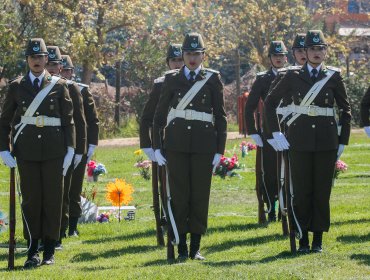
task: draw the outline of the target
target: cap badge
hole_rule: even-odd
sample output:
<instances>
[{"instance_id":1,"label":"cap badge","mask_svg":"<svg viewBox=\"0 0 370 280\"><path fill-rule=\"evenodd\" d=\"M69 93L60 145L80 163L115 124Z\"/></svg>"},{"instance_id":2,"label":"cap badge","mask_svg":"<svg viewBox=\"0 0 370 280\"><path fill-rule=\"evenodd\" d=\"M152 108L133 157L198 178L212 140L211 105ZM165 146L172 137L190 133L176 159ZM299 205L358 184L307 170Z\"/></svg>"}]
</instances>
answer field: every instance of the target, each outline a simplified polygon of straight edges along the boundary
<instances>
[{"instance_id":1,"label":"cap badge","mask_svg":"<svg viewBox=\"0 0 370 280\"><path fill-rule=\"evenodd\" d=\"M52 60L53 59L57 56L53 53L50 53L49 56Z\"/></svg>"},{"instance_id":2,"label":"cap badge","mask_svg":"<svg viewBox=\"0 0 370 280\"><path fill-rule=\"evenodd\" d=\"M280 45L277 45L275 48L275 49L277 52L281 52L282 49Z\"/></svg>"},{"instance_id":3,"label":"cap badge","mask_svg":"<svg viewBox=\"0 0 370 280\"><path fill-rule=\"evenodd\" d=\"M191 47L193 48L197 48L198 44L199 43L193 42L195 43L191 43Z\"/></svg>"},{"instance_id":4,"label":"cap badge","mask_svg":"<svg viewBox=\"0 0 370 280\"><path fill-rule=\"evenodd\" d=\"M176 50L172 53L176 56L180 56L181 52L177 50Z\"/></svg>"},{"instance_id":5,"label":"cap badge","mask_svg":"<svg viewBox=\"0 0 370 280\"><path fill-rule=\"evenodd\" d=\"M31 49L36 52L40 51L40 47L39 46L35 46Z\"/></svg>"},{"instance_id":6,"label":"cap badge","mask_svg":"<svg viewBox=\"0 0 370 280\"><path fill-rule=\"evenodd\" d=\"M320 42L320 38L318 36L317 38L317 34L314 38L313 36L313 39L312 39L314 43L319 43Z\"/></svg>"},{"instance_id":7,"label":"cap badge","mask_svg":"<svg viewBox=\"0 0 370 280\"><path fill-rule=\"evenodd\" d=\"M304 46L304 41L300 41L299 44L299 45Z\"/></svg>"}]
</instances>

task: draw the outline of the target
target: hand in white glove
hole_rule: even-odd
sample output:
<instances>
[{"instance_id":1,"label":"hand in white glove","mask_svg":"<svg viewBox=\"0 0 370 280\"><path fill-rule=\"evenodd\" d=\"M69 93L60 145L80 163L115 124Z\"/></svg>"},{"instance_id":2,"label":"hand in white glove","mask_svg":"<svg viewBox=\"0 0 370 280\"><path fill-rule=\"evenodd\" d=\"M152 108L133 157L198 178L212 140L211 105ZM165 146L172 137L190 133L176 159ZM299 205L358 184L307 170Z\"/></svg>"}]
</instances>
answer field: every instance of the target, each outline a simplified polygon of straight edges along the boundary
<instances>
[{"instance_id":1,"label":"hand in white glove","mask_svg":"<svg viewBox=\"0 0 370 280\"><path fill-rule=\"evenodd\" d=\"M163 156L160 151L160 149L156 149L155 152L155 157L157 162L159 166L163 166L165 165L167 161L166 160Z\"/></svg>"},{"instance_id":2,"label":"hand in white glove","mask_svg":"<svg viewBox=\"0 0 370 280\"><path fill-rule=\"evenodd\" d=\"M87 163L90 161L96 147L96 145L90 144L89 145L87 155Z\"/></svg>"},{"instance_id":3,"label":"hand in white glove","mask_svg":"<svg viewBox=\"0 0 370 280\"><path fill-rule=\"evenodd\" d=\"M278 132L273 132L272 134L274 139L276 143L276 148L277 146L278 151L288 150L290 145L289 144L287 140L284 135L280 131Z\"/></svg>"},{"instance_id":4,"label":"hand in white glove","mask_svg":"<svg viewBox=\"0 0 370 280\"><path fill-rule=\"evenodd\" d=\"M337 160L339 160L339 159L342 154L344 150L345 145L343 144L339 144L338 147L337 156Z\"/></svg>"},{"instance_id":5,"label":"hand in white glove","mask_svg":"<svg viewBox=\"0 0 370 280\"><path fill-rule=\"evenodd\" d=\"M72 162L74 153L74 148L70 147L67 147L67 152L64 158L63 167L63 176L65 176Z\"/></svg>"},{"instance_id":6,"label":"hand in white glove","mask_svg":"<svg viewBox=\"0 0 370 280\"><path fill-rule=\"evenodd\" d=\"M251 134L250 136L256 144L257 146L262 147L263 147L263 142L260 136L261 135L255 134Z\"/></svg>"},{"instance_id":7,"label":"hand in white glove","mask_svg":"<svg viewBox=\"0 0 370 280\"><path fill-rule=\"evenodd\" d=\"M15 168L17 166L16 161L13 157L8 150L5 150L0 152L0 155L5 165L10 168Z\"/></svg>"},{"instance_id":8,"label":"hand in white glove","mask_svg":"<svg viewBox=\"0 0 370 280\"><path fill-rule=\"evenodd\" d=\"M267 142L272 146L275 151L279 151L277 145L276 141L274 140L276 139L271 138L273 139L267 139Z\"/></svg>"},{"instance_id":9,"label":"hand in white glove","mask_svg":"<svg viewBox=\"0 0 370 280\"><path fill-rule=\"evenodd\" d=\"M79 164L81 162L82 158L83 155L81 154L75 154L74 159L74 169L76 169L76 168Z\"/></svg>"},{"instance_id":10,"label":"hand in white glove","mask_svg":"<svg viewBox=\"0 0 370 280\"><path fill-rule=\"evenodd\" d=\"M142 148L142 149L147 156L151 161L156 162L155 153L153 149L151 148Z\"/></svg>"},{"instance_id":11,"label":"hand in white glove","mask_svg":"<svg viewBox=\"0 0 370 280\"><path fill-rule=\"evenodd\" d=\"M366 126L365 128L364 126L364 129L368 137L370 137L370 126Z\"/></svg>"},{"instance_id":12,"label":"hand in white glove","mask_svg":"<svg viewBox=\"0 0 370 280\"><path fill-rule=\"evenodd\" d=\"M213 171L211 172L215 173L216 169L220 162L220 160L222 156L221 154L216 153L214 156L214 158L212 162L213 167Z\"/></svg>"}]
</instances>

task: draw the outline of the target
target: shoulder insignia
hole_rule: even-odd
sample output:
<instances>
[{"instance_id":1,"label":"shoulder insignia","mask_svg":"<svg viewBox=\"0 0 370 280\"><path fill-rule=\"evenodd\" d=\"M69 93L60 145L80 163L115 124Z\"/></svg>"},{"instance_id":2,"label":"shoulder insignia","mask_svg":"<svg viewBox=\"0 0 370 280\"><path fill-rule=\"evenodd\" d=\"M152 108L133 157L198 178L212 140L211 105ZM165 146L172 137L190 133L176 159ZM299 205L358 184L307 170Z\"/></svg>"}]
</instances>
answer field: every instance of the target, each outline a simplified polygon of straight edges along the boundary
<instances>
[{"instance_id":1,"label":"shoulder insignia","mask_svg":"<svg viewBox=\"0 0 370 280\"><path fill-rule=\"evenodd\" d=\"M261 76L265 75L268 71L261 71L263 72L259 72L255 75L257 76Z\"/></svg>"},{"instance_id":2,"label":"shoulder insignia","mask_svg":"<svg viewBox=\"0 0 370 280\"><path fill-rule=\"evenodd\" d=\"M167 71L163 74L165 75L174 74L179 72L181 70L179 69L175 69Z\"/></svg>"},{"instance_id":3,"label":"shoulder insignia","mask_svg":"<svg viewBox=\"0 0 370 280\"><path fill-rule=\"evenodd\" d=\"M19 76L15 77L9 80L8 84L9 82L9 84L14 82L17 81L19 82L20 81L25 77L22 76Z\"/></svg>"},{"instance_id":4,"label":"shoulder insignia","mask_svg":"<svg viewBox=\"0 0 370 280\"><path fill-rule=\"evenodd\" d=\"M162 77L160 77L154 80L154 83L163 83L165 78L163 75Z\"/></svg>"},{"instance_id":5,"label":"shoulder insignia","mask_svg":"<svg viewBox=\"0 0 370 280\"><path fill-rule=\"evenodd\" d=\"M204 68L205 71L213 73L219 74L220 72L216 70L208 68Z\"/></svg>"},{"instance_id":6,"label":"shoulder insignia","mask_svg":"<svg viewBox=\"0 0 370 280\"><path fill-rule=\"evenodd\" d=\"M340 73L341 71L341 69L333 66L326 66L327 69L335 71Z\"/></svg>"},{"instance_id":7,"label":"shoulder insignia","mask_svg":"<svg viewBox=\"0 0 370 280\"><path fill-rule=\"evenodd\" d=\"M88 85L81 83L77 83L77 85L81 88L89 88L89 85ZM73 82L73 81L72 80L72 82Z\"/></svg>"}]
</instances>

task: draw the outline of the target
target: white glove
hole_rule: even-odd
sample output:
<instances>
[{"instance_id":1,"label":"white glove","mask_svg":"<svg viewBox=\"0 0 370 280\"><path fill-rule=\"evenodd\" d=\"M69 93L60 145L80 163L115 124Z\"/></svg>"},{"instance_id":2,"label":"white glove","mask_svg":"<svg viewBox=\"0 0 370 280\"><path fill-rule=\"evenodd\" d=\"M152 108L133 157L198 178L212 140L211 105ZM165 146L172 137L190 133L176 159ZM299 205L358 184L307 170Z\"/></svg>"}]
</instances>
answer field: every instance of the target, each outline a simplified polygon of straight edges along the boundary
<instances>
[{"instance_id":1,"label":"white glove","mask_svg":"<svg viewBox=\"0 0 370 280\"><path fill-rule=\"evenodd\" d=\"M257 146L262 147L263 147L263 142L260 136L261 135L255 134L251 134L250 136L256 144Z\"/></svg>"},{"instance_id":2,"label":"white glove","mask_svg":"<svg viewBox=\"0 0 370 280\"><path fill-rule=\"evenodd\" d=\"M364 126L364 129L366 133L368 136L369 138L370 136L370 126L366 126L365 128Z\"/></svg>"},{"instance_id":3,"label":"white glove","mask_svg":"<svg viewBox=\"0 0 370 280\"><path fill-rule=\"evenodd\" d=\"M338 147L337 156L337 160L339 160L339 159L342 154L344 150L345 145L343 144L339 144Z\"/></svg>"},{"instance_id":4,"label":"white glove","mask_svg":"<svg viewBox=\"0 0 370 280\"><path fill-rule=\"evenodd\" d=\"M96 147L96 145L90 144L89 145L87 155L87 163L90 161Z\"/></svg>"},{"instance_id":5,"label":"white glove","mask_svg":"<svg viewBox=\"0 0 370 280\"><path fill-rule=\"evenodd\" d=\"M156 162L155 153L153 149L151 148L142 148L142 149L147 156L151 161Z\"/></svg>"},{"instance_id":6,"label":"white glove","mask_svg":"<svg viewBox=\"0 0 370 280\"><path fill-rule=\"evenodd\" d=\"M220 162L220 160L222 156L221 154L216 153L214 156L214 158L212 162L213 167L213 171L211 172L215 173L216 169Z\"/></svg>"},{"instance_id":7,"label":"white glove","mask_svg":"<svg viewBox=\"0 0 370 280\"><path fill-rule=\"evenodd\" d=\"M16 161L13 157L8 150L4 150L6 151L1 151L0 153L1 159L2 157L3 162L7 167L11 168L15 168L17 166Z\"/></svg>"},{"instance_id":8,"label":"white glove","mask_svg":"<svg viewBox=\"0 0 370 280\"><path fill-rule=\"evenodd\" d=\"M67 147L67 152L64 158L63 167L63 176L65 176L72 162L74 153L74 148L70 147Z\"/></svg>"},{"instance_id":9,"label":"white glove","mask_svg":"<svg viewBox=\"0 0 370 280\"><path fill-rule=\"evenodd\" d=\"M272 146L275 151L278 151L277 143L276 143L275 139L271 138L273 139L267 139L267 142Z\"/></svg>"},{"instance_id":10,"label":"white glove","mask_svg":"<svg viewBox=\"0 0 370 280\"><path fill-rule=\"evenodd\" d=\"M74 169L76 169L76 168L79 164L81 162L82 158L83 155L81 154L75 154L74 159Z\"/></svg>"},{"instance_id":11,"label":"white glove","mask_svg":"<svg viewBox=\"0 0 370 280\"><path fill-rule=\"evenodd\" d=\"M289 144L287 140L284 135L280 131L278 132L273 132L272 134L274 139L276 143L276 148L277 146L278 151L288 150L289 148Z\"/></svg>"},{"instance_id":12,"label":"white glove","mask_svg":"<svg viewBox=\"0 0 370 280\"><path fill-rule=\"evenodd\" d=\"M167 161L166 160L163 156L160 151L160 149L156 149L155 152L155 158L159 166L163 166L165 165Z\"/></svg>"}]
</instances>

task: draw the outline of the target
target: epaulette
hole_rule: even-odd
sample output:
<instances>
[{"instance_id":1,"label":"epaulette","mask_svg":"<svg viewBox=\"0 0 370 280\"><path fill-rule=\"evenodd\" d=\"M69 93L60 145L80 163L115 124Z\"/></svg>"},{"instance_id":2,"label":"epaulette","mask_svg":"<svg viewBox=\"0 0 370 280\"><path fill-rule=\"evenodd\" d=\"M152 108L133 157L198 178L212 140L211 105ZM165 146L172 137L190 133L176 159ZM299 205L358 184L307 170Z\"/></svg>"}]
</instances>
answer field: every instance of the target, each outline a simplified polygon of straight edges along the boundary
<instances>
[{"instance_id":1,"label":"epaulette","mask_svg":"<svg viewBox=\"0 0 370 280\"><path fill-rule=\"evenodd\" d=\"M82 88L89 88L89 85L81 83L77 83L78 86Z\"/></svg>"},{"instance_id":2,"label":"epaulette","mask_svg":"<svg viewBox=\"0 0 370 280\"><path fill-rule=\"evenodd\" d=\"M264 75L269 71L261 71L263 72L259 72L255 75L257 76L261 76Z\"/></svg>"},{"instance_id":3,"label":"epaulette","mask_svg":"<svg viewBox=\"0 0 370 280\"><path fill-rule=\"evenodd\" d=\"M281 72L286 72L290 70L300 70L301 68L301 66L289 66L282 68L278 69L279 74Z\"/></svg>"},{"instance_id":4,"label":"epaulette","mask_svg":"<svg viewBox=\"0 0 370 280\"><path fill-rule=\"evenodd\" d=\"M341 71L341 69L333 66L326 66L327 69L335 71L340 73Z\"/></svg>"},{"instance_id":5,"label":"epaulette","mask_svg":"<svg viewBox=\"0 0 370 280\"><path fill-rule=\"evenodd\" d=\"M174 69L172 70L167 71L163 74L165 75L177 73L181 70L179 69Z\"/></svg>"},{"instance_id":6,"label":"epaulette","mask_svg":"<svg viewBox=\"0 0 370 280\"><path fill-rule=\"evenodd\" d=\"M160 77L154 80L154 83L157 83L155 84L159 83L163 83L165 79L165 77L163 76L161 77Z\"/></svg>"},{"instance_id":7,"label":"epaulette","mask_svg":"<svg viewBox=\"0 0 370 280\"><path fill-rule=\"evenodd\" d=\"M219 74L220 72L216 70L208 68L204 68L205 71L213 73Z\"/></svg>"},{"instance_id":8,"label":"epaulette","mask_svg":"<svg viewBox=\"0 0 370 280\"><path fill-rule=\"evenodd\" d=\"M16 77L15 77L9 80L8 82L9 84L21 78L22 80L23 76L18 76Z\"/></svg>"}]
</instances>

